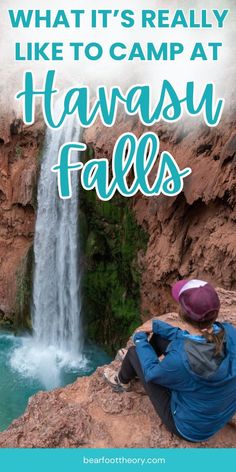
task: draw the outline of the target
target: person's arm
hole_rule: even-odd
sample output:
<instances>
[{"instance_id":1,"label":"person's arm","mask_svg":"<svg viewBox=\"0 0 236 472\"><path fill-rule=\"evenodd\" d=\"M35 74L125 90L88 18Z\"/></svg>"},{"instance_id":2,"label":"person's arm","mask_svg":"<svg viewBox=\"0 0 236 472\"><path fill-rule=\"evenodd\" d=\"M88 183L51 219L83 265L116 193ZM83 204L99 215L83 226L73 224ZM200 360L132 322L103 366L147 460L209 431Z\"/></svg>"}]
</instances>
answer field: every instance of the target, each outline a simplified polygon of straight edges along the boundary
<instances>
[{"instance_id":1,"label":"person's arm","mask_svg":"<svg viewBox=\"0 0 236 472\"><path fill-rule=\"evenodd\" d=\"M146 382L153 382L174 390L180 390L187 387L189 382L179 355L178 351L169 351L163 360L160 362L158 357L154 350L148 341L147 334L139 332L134 337L134 342L136 347L136 351L143 371L144 377Z\"/></svg>"},{"instance_id":2,"label":"person's arm","mask_svg":"<svg viewBox=\"0 0 236 472\"><path fill-rule=\"evenodd\" d=\"M178 337L182 337L183 333L183 332L180 328L176 327L173 326L165 322L155 319L157 320L153 320L152 327L153 333L158 334L163 338L170 341L177 339Z\"/></svg>"}]
</instances>

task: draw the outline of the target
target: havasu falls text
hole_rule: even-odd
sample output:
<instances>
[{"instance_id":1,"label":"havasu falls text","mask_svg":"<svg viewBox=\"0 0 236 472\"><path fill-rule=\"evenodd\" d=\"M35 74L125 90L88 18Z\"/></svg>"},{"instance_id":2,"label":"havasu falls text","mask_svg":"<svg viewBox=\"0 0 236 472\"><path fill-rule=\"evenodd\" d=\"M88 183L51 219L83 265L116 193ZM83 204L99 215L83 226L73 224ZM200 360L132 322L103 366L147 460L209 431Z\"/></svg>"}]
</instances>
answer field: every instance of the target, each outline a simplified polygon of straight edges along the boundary
<instances>
[{"instance_id":1,"label":"havasu falls text","mask_svg":"<svg viewBox=\"0 0 236 472\"><path fill-rule=\"evenodd\" d=\"M196 94L194 82L187 82L185 92L181 97L169 81L164 80L156 101L152 99L150 85L134 85L124 93L117 85L108 90L105 86L98 87L95 99L91 97L90 89L85 86L70 88L64 95L64 101L60 117L56 123L54 116L54 97L58 95L59 91L55 86L55 70L47 71L43 89L37 89L33 72L28 71L24 73L23 90L16 94L16 99L23 99L23 109L24 123L30 125L35 121L35 112L36 98L40 98L45 122L50 129L58 129L64 125L68 116L75 114L79 125L86 128L91 126L99 116L104 126L110 127L114 125L117 115L118 105L123 106L125 113L131 116L137 115L144 125L150 126L162 120L169 123L174 123L181 119L184 111L191 117L203 115L206 124L211 127L217 126L221 118L224 105L224 99L215 99L215 87L213 83L207 83L198 98ZM154 183L150 184L148 178L158 158L159 152L159 140L157 135L151 132L147 132L141 136L139 140L131 133L126 133L119 137L114 149L112 163L112 176L109 182L110 171L108 159L92 159L85 163L71 161L71 153L86 150L86 145L78 142L71 142L63 144L59 152L58 164L51 169L58 174L58 184L59 194L62 199L72 198L71 173L75 171L81 171L81 184L85 190L95 189L99 198L105 201L111 199L116 191L126 197L130 197L140 191L147 196L156 196L162 194L169 196L176 196L182 191L184 178L191 173L191 168L180 169L172 155L166 151L161 153L158 163L158 169Z\"/></svg>"}]
</instances>

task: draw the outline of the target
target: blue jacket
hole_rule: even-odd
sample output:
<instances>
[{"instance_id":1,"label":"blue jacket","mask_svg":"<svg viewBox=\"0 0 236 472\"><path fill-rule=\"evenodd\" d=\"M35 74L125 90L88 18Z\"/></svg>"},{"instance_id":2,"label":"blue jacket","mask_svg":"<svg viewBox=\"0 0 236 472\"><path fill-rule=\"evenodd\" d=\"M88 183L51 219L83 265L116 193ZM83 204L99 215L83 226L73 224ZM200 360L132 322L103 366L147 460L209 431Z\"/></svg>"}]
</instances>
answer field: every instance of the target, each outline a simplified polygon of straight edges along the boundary
<instances>
[{"instance_id":1,"label":"blue jacket","mask_svg":"<svg viewBox=\"0 0 236 472\"><path fill-rule=\"evenodd\" d=\"M170 389L171 393L171 410L177 428L181 435L190 440L195 442L207 440L219 430L232 418L236 411L236 329L229 323L217 323L218 327L223 327L225 331L225 354L218 364L213 366L215 358L202 350L209 349L209 345L203 337L190 336L187 331L183 331L159 320L154 320L153 325L153 332L170 341L164 359L160 361L151 345L149 344L147 334L143 332L137 333L134 337L137 352L143 371L146 382L154 382Z\"/></svg>"}]
</instances>

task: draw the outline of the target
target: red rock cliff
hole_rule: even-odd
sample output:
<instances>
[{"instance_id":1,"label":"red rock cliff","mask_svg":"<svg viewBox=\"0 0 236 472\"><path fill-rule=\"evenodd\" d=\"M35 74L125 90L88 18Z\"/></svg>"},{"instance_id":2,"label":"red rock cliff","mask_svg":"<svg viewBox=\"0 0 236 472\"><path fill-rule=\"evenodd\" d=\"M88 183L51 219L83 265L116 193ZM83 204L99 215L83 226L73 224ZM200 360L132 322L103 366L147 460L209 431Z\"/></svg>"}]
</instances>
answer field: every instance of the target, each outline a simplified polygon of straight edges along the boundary
<instances>
[{"instance_id":1,"label":"red rock cliff","mask_svg":"<svg viewBox=\"0 0 236 472\"><path fill-rule=\"evenodd\" d=\"M173 305L169 293L169 286L178 277L195 277L202 278L227 289L235 289L236 253L235 221L236 213L236 116L228 114L216 128L209 128L203 124L198 127L191 121L176 125L159 124L151 128L160 138L161 150L170 151L181 168L188 166L192 167L192 174L186 179L183 192L176 198L162 196L149 198L139 195L131 202L138 221L145 228L150 237L146 253L141 262L144 269L142 280L142 312L144 317L157 315L172 309ZM85 140L94 147L96 156L111 156L114 144L119 134L130 131L134 132L138 137L148 130L135 120L121 117L115 128L105 128L98 124L85 132Z\"/></svg>"},{"instance_id":2,"label":"red rock cliff","mask_svg":"<svg viewBox=\"0 0 236 472\"><path fill-rule=\"evenodd\" d=\"M13 113L2 117L0 121L0 322L12 325L18 309L17 302L20 279L24 277L25 264L24 262L33 240L35 220L36 184L39 154L43 139L43 124L39 123L31 127L24 127L21 120L16 118Z\"/></svg>"},{"instance_id":3,"label":"red rock cliff","mask_svg":"<svg viewBox=\"0 0 236 472\"><path fill-rule=\"evenodd\" d=\"M169 126L160 123L150 130L157 132L160 139L161 149L171 152L181 167L190 166L193 172L185 181L184 191L176 198L161 197L147 198L139 195L131 202L138 221L146 229L149 239L146 255L140 255L140 263L144 269L142 279L142 312L144 317L160 314L173 308L169 293L169 285L178 277L203 277L214 283L227 289L235 289L236 252L235 235L234 231L236 214L235 206L236 184L235 160L236 146L235 116L227 115L218 127L211 129L203 125L196 127L192 122ZM0 125L0 312L2 318L11 319L15 311L17 284L17 274L32 243L35 219L34 202L39 150L43 139L43 125L42 121L31 127L22 126L22 122L13 115L2 118ZM130 130L139 136L146 130L136 119L127 118L120 115L114 128L106 128L98 122L84 133L84 141L94 148L96 157L111 157L114 145L119 135Z\"/></svg>"}]
</instances>

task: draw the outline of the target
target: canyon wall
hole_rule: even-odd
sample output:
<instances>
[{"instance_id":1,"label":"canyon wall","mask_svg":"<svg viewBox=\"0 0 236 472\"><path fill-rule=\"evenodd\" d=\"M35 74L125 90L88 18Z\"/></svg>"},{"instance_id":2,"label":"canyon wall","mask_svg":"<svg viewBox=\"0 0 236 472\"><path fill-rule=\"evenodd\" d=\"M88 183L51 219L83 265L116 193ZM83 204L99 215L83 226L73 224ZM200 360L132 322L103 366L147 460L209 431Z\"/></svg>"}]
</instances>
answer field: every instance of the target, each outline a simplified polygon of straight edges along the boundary
<instances>
[{"instance_id":1,"label":"canyon wall","mask_svg":"<svg viewBox=\"0 0 236 472\"><path fill-rule=\"evenodd\" d=\"M160 123L150 128L145 128L136 118L124 117L121 113L114 128L105 128L98 120L93 127L85 131L83 139L93 151L93 157L107 157L111 159L114 145L119 135L130 130L138 136L149 130L156 132L160 139L161 150L166 150L172 153L180 167L190 166L193 172L185 181L184 191L177 197L171 198L163 196L148 198L140 194L133 198L126 200L138 223L146 233L147 248L142 247L134 256L133 266L142 272L141 285L141 308L142 318L161 314L174 308L169 289L171 283L178 278L187 277L200 277L226 289L235 289L236 249L234 228L236 215L235 205L236 185L236 148L235 115L229 112L218 127L210 129L203 124L197 127L195 121L184 121L170 126ZM21 119L13 114L3 115L0 124L0 318L4 324L12 324L23 317L30 299L30 283L29 276L32 266L31 248L34 234L36 199L36 184L44 133L43 119L38 118L35 125L29 127L23 126ZM104 222L104 231L107 230L107 239L111 240L108 225L112 226L113 218L106 220L100 209L96 214L96 218Z\"/></svg>"},{"instance_id":2,"label":"canyon wall","mask_svg":"<svg viewBox=\"0 0 236 472\"><path fill-rule=\"evenodd\" d=\"M168 126L162 123L147 129L135 119L120 116L117 126L113 128L105 128L98 124L85 132L85 141L94 146L96 157L110 157L116 140L119 134L131 131L138 137L149 130L156 132L160 139L161 151L170 151L181 168L188 166L192 167L192 174L186 179L183 192L175 198L162 196L147 198L140 194L133 198L130 204L136 216L137 221L147 232L149 239L146 252L140 252L138 259L142 270L141 293L141 312L144 319L150 316L160 315L174 308L169 289L172 282L178 278L189 277L202 278L226 289L235 289L236 253L235 222L236 218L236 115L229 111L217 128L210 128L203 124L197 127L195 121L186 121Z\"/></svg>"},{"instance_id":3,"label":"canyon wall","mask_svg":"<svg viewBox=\"0 0 236 472\"><path fill-rule=\"evenodd\" d=\"M0 122L0 323L5 327L18 327L26 324L31 325L28 318L31 293L31 284L30 275L32 271L32 256L31 251L34 234L36 201L36 184L39 165L40 153L44 137L44 128L43 123L40 119L35 126L27 127L23 126L21 119L12 114L3 113Z\"/></svg>"}]
</instances>

